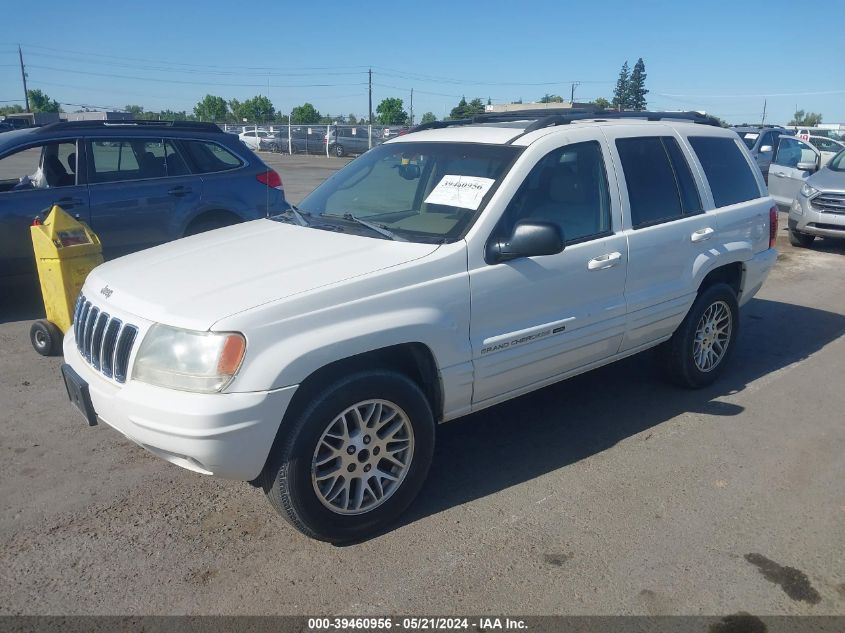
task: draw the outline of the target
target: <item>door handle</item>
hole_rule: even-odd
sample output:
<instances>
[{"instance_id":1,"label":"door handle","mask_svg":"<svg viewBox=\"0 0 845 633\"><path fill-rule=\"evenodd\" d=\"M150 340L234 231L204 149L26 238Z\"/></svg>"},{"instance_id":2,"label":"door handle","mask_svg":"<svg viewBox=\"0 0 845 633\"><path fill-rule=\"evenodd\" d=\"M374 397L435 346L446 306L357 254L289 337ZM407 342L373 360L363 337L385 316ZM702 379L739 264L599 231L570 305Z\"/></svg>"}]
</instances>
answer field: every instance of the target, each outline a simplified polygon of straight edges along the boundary
<instances>
[{"instance_id":1,"label":"door handle","mask_svg":"<svg viewBox=\"0 0 845 633\"><path fill-rule=\"evenodd\" d=\"M711 238L714 233L714 229L708 227L697 230L691 234L691 242L700 242L705 241Z\"/></svg>"},{"instance_id":2,"label":"door handle","mask_svg":"<svg viewBox=\"0 0 845 633\"><path fill-rule=\"evenodd\" d=\"M588 263L588 270L600 270L610 268L617 265L621 262L621 253L617 252L611 252L591 259Z\"/></svg>"},{"instance_id":3,"label":"door handle","mask_svg":"<svg viewBox=\"0 0 845 633\"><path fill-rule=\"evenodd\" d=\"M172 196L183 196L189 194L193 190L189 187L181 186L177 186L172 188L167 193Z\"/></svg>"},{"instance_id":4,"label":"door handle","mask_svg":"<svg viewBox=\"0 0 845 633\"><path fill-rule=\"evenodd\" d=\"M770 170L770 174L775 176L776 177L782 178L786 175L784 173L778 172L777 171L771 172Z\"/></svg>"}]
</instances>

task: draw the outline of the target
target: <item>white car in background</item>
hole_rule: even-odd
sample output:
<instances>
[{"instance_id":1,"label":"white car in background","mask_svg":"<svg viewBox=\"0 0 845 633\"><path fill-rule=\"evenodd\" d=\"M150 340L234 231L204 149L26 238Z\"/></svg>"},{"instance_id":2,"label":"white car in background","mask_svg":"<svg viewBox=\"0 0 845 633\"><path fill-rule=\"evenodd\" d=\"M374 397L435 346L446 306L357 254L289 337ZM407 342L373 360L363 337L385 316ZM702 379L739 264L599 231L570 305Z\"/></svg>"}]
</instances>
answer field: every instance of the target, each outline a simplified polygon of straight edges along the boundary
<instances>
[{"instance_id":1,"label":"white car in background","mask_svg":"<svg viewBox=\"0 0 845 633\"><path fill-rule=\"evenodd\" d=\"M249 130L242 132L238 135L240 140L248 147L254 151L260 150L261 140L270 140L274 138L274 135L270 132L262 130Z\"/></svg>"}]
</instances>

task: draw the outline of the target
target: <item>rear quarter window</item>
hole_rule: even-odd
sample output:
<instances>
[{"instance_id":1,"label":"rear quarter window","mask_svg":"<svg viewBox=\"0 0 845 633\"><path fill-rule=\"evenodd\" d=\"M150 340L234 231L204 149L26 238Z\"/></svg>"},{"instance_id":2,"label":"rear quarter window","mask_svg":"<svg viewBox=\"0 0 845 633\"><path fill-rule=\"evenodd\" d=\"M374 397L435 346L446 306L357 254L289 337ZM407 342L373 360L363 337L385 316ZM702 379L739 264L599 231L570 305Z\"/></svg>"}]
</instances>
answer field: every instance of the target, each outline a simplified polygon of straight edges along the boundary
<instances>
[{"instance_id":1,"label":"rear quarter window","mask_svg":"<svg viewBox=\"0 0 845 633\"><path fill-rule=\"evenodd\" d=\"M184 150L184 154L195 173L211 173L231 170L240 167L243 163L239 157L216 142L193 140L181 140L180 144Z\"/></svg>"},{"instance_id":2,"label":"rear quarter window","mask_svg":"<svg viewBox=\"0 0 845 633\"><path fill-rule=\"evenodd\" d=\"M716 206L721 207L759 198L761 193L752 168L733 138L689 136L688 140L700 163L709 182Z\"/></svg>"}]
</instances>

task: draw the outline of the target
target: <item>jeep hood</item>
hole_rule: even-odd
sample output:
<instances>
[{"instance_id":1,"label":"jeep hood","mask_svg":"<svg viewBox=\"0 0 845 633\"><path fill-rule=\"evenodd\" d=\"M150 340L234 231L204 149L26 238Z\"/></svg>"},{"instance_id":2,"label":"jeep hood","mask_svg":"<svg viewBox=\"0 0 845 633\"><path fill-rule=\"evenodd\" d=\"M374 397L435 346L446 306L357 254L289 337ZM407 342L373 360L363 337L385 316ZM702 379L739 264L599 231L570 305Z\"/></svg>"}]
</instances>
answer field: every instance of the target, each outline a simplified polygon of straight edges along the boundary
<instances>
[{"instance_id":1,"label":"jeep hood","mask_svg":"<svg viewBox=\"0 0 845 633\"><path fill-rule=\"evenodd\" d=\"M262 219L186 238L133 254L99 265L87 278L84 291L89 298L106 309L109 304L148 320L196 330L205 330L221 319L257 306L402 264L425 256L437 250L438 245L401 242L298 226Z\"/></svg>"}]
</instances>

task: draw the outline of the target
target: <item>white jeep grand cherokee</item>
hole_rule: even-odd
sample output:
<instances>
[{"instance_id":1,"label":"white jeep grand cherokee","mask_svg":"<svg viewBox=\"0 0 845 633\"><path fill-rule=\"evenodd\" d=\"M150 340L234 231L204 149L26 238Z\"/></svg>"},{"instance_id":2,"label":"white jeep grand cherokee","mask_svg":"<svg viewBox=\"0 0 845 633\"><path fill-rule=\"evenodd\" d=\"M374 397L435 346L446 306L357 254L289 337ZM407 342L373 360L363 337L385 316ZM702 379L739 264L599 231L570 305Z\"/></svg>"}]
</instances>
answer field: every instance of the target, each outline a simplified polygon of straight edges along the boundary
<instances>
[{"instance_id":1,"label":"white jeep grand cherokee","mask_svg":"<svg viewBox=\"0 0 845 633\"><path fill-rule=\"evenodd\" d=\"M711 383L723 369L736 343L740 307L757 292L775 261L776 210L757 167L736 135L693 113L524 113L433 124L372 149L325 181L296 208L280 215L180 240L101 265L90 274L79 299L73 327L64 340L64 377L70 396L93 425L100 419L164 460L201 473L260 484L277 511L305 535L331 541L350 541L370 535L398 516L420 491L433 455L436 425L658 345L669 375L682 385L697 387Z\"/></svg>"}]
</instances>

